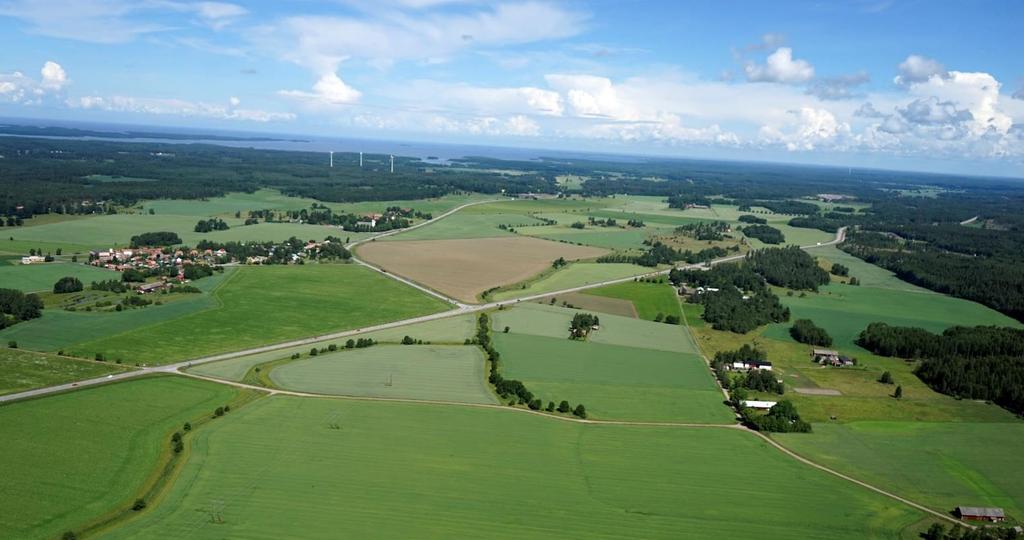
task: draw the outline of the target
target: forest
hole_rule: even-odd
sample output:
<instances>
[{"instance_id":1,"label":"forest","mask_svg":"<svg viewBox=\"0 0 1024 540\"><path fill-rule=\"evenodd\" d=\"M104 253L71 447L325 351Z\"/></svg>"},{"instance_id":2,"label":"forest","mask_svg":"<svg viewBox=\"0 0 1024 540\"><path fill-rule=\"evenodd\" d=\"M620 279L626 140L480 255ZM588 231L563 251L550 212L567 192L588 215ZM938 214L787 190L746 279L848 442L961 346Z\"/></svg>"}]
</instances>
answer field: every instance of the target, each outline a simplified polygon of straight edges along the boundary
<instances>
[{"instance_id":1,"label":"forest","mask_svg":"<svg viewBox=\"0 0 1024 540\"><path fill-rule=\"evenodd\" d=\"M783 234L780 230L768 225L758 224L745 226L742 230L743 234L748 237L757 239L767 244L780 244L786 241Z\"/></svg>"},{"instance_id":2,"label":"forest","mask_svg":"<svg viewBox=\"0 0 1024 540\"><path fill-rule=\"evenodd\" d=\"M762 325L774 322L784 322L789 320L790 312L780 301L767 285L762 277L746 264L720 264L707 271L674 269L670 271L669 277L673 284L678 287L688 284L693 286L715 289L691 296L689 301L702 304L704 308L703 318L715 329L739 333L746 333Z\"/></svg>"},{"instance_id":3,"label":"forest","mask_svg":"<svg viewBox=\"0 0 1024 540\"><path fill-rule=\"evenodd\" d=\"M924 358L915 370L918 377L936 391L956 397L991 401L1018 414L1024 414L1024 330L1004 327L951 327L939 335L920 328L890 326L884 323L871 323L858 337L857 344L878 355L908 358Z\"/></svg>"},{"instance_id":4,"label":"forest","mask_svg":"<svg viewBox=\"0 0 1024 540\"><path fill-rule=\"evenodd\" d=\"M752 270L763 277L770 284L791 289L817 291L819 286L828 284L830 280L828 272L818 266L816 259L805 251L795 246L790 246L783 248L771 248L752 251L748 253L745 260Z\"/></svg>"}]
</instances>

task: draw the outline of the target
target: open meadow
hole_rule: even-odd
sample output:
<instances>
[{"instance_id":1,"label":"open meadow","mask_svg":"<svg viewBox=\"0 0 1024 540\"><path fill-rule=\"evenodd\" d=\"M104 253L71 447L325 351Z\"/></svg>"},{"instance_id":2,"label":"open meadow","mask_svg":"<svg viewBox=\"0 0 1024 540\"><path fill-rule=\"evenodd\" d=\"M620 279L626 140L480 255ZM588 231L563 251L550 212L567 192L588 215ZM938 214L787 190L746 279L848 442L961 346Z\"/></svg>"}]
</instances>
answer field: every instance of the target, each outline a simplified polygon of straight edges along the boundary
<instances>
[{"instance_id":1,"label":"open meadow","mask_svg":"<svg viewBox=\"0 0 1024 540\"><path fill-rule=\"evenodd\" d=\"M160 459L170 454L170 434L185 422L212 414L215 408L230 403L238 393L231 387L179 377L159 376L81 389L73 392L0 406L0 420L5 440L0 447L0 460L4 465L3 480L0 484L0 498L4 499L5 511L0 513L0 538L55 538L113 512L128 510L137 495L153 477Z\"/></svg>"},{"instance_id":2,"label":"open meadow","mask_svg":"<svg viewBox=\"0 0 1024 540\"><path fill-rule=\"evenodd\" d=\"M91 281L119 280L121 276L116 272L87 265L61 262L42 263L25 265L13 263L17 262L12 260L12 264L0 264L0 287L17 289L26 292L33 292L52 291L55 282L61 278L66 276L78 278L87 287Z\"/></svg>"},{"instance_id":3,"label":"open meadow","mask_svg":"<svg viewBox=\"0 0 1024 540\"><path fill-rule=\"evenodd\" d=\"M360 245L356 253L367 261L385 270L405 277L464 302L476 302L479 295L489 289L525 280L551 267L553 261L560 257L570 260L591 258L605 254L606 250L569 245L532 238L511 235L501 238L438 240L421 240L386 242L372 242ZM443 223L451 217L423 229L425 230Z\"/></svg>"},{"instance_id":4,"label":"open meadow","mask_svg":"<svg viewBox=\"0 0 1024 540\"><path fill-rule=\"evenodd\" d=\"M89 358L101 352L106 358L130 363L160 364L321 334L372 325L442 311L448 307L446 303L361 266L352 264L312 264L297 266L271 266L241 267L213 294L219 305L214 308L75 345L71 352Z\"/></svg>"},{"instance_id":5,"label":"open meadow","mask_svg":"<svg viewBox=\"0 0 1024 540\"><path fill-rule=\"evenodd\" d=\"M114 365L86 360L74 359L43 353L4 348L0 350L0 395L20 392L32 389L63 384L74 381L99 377L110 374L122 372L125 368Z\"/></svg>"},{"instance_id":6,"label":"open meadow","mask_svg":"<svg viewBox=\"0 0 1024 540\"><path fill-rule=\"evenodd\" d=\"M1024 470L1019 465L1018 457L1024 453L1024 422L1001 423L881 422L857 422L840 425L816 425L813 435L781 434L775 436L779 442L806 457L862 480L878 485L942 512L949 512L957 506L992 506L1004 508L1007 514L1018 521L1024 518Z\"/></svg>"},{"instance_id":7,"label":"open meadow","mask_svg":"<svg viewBox=\"0 0 1024 540\"><path fill-rule=\"evenodd\" d=\"M824 538L892 538L921 520L919 512L805 466L781 454L750 434L727 428L672 428L582 425L519 412L461 407L273 397L258 401L197 432L191 457L162 503L105 535L110 538L193 538L374 537L604 538L635 537L641 530L646 538L696 538L753 537L769 539ZM736 500L757 500L759 512L747 512L742 520L734 519Z\"/></svg>"},{"instance_id":8,"label":"open meadow","mask_svg":"<svg viewBox=\"0 0 1024 540\"><path fill-rule=\"evenodd\" d=\"M666 316L673 315L680 319L681 315L680 302L674 287L668 283L650 283L639 281L620 283L583 291L582 295L595 296L624 300L632 303L639 318L650 321L655 320L659 314Z\"/></svg>"},{"instance_id":9,"label":"open meadow","mask_svg":"<svg viewBox=\"0 0 1024 540\"><path fill-rule=\"evenodd\" d=\"M485 358L477 346L399 345L379 345L368 348L345 350L304 358L275 367L268 376L280 388L305 392L352 396L451 401L456 402L494 404L498 401L486 385Z\"/></svg>"},{"instance_id":10,"label":"open meadow","mask_svg":"<svg viewBox=\"0 0 1024 540\"><path fill-rule=\"evenodd\" d=\"M616 279L651 273L656 270L651 268L629 263L603 263L577 262L539 277L523 283L517 287L509 287L491 294L489 298L495 301L501 301L540 294Z\"/></svg>"},{"instance_id":11,"label":"open meadow","mask_svg":"<svg viewBox=\"0 0 1024 540\"><path fill-rule=\"evenodd\" d=\"M493 338L496 348L501 354L501 370L504 377L523 381L527 388L545 403L566 400L571 404L584 403L590 418L643 421L668 421L702 423L732 423L734 414L722 403L724 399L704 361L695 354L655 350L526 334L496 333Z\"/></svg>"}]
</instances>

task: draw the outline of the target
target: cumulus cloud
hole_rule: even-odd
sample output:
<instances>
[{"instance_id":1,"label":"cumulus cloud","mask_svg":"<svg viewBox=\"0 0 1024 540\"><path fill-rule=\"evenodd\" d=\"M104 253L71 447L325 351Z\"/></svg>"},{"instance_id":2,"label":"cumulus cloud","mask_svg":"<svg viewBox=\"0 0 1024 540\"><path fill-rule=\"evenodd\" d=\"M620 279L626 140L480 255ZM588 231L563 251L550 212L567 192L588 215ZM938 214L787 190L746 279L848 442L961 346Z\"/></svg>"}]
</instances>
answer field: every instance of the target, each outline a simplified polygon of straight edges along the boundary
<instances>
[{"instance_id":1,"label":"cumulus cloud","mask_svg":"<svg viewBox=\"0 0 1024 540\"><path fill-rule=\"evenodd\" d=\"M68 77L62 66L52 61L46 61L40 71L40 79L36 80L17 71L10 73L0 73L0 100L16 103L27 104L36 104L48 97L60 93L69 83Z\"/></svg>"},{"instance_id":2,"label":"cumulus cloud","mask_svg":"<svg viewBox=\"0 0 1024 540\"><path fill-rule=\"evenodd\" d=\"M278 92L280 96L304 101L313 105L326 105L330 106L349 105L358 102L361 96L361 92L345 83L336 73L331 72L324 75L313 85L312 92L293 90L283 90Z\"/></svg>"},{"instance_id":3,"label":"cumulus cloud","mask_svg":"<svg viewBox=\"0 0 1024 540\"><path fill-rule=\"evenodd\" d=\"M236 108L240 101L236 99L229 100L228 106L179 99L151 98L124 96L84 96L67 100L67 106L74 108L115 112L196 117L226 120L237 120L258 122L262 123L295 120L295 115L291 113Z\"/></svg>"},{"instance_id":4,"label":"cumulus cloud","mask_svg":"<svg viewBox=\"0 0 1024 540\"><path fill-rule=\"evenodd\" d=\"M790 151L805 150L813 150L821 145L834 146L839 138L849 134L851 128L847 123L839 121L833 113L825 109L803 107L798 110L790 111L793 120L783 129L771 126L763 126L760 131L760 136L763 141L770 143L781 143Z\"/></svg>"},{"instance_id":5,"label":"cumulus cloud","mask_svg":"<svg viewBox=\"0 0 1024 540\"><path fill-rule=\"evenodd\" d=\"M866 72L862 71L854 74L816 79L810 83L807 93L824 100L840 100L861 97L856 88L870 82L870 75Z\"/></svg>"},{"instance_id":6,"label":"cumulus cloud","mask_svg":"<svg viewBox=\"0 0 1024 540\"><path fill-rule=\"evenodd\" d=\"M768 56L764 65L752 62L748 62L744 67L744 72L748 81L755 82L773 82L789 84L804 83L814 78L814 67L807 61L793 58L792 49L788 47L781 47Z\"/></svg>"},{"instance_id":7,"label":"cumulus cloud","mask_svg":"<svg viewBox=\"0 0 1024 540\"><path fill-rule=\"evenodd\" d=\"M909 55L898 67L899 73L894 80L895 84L906 86L927 81L934 76L945 77L947 73L944 66L936 60L917 55Z\"/></svg>"}]
</instances>

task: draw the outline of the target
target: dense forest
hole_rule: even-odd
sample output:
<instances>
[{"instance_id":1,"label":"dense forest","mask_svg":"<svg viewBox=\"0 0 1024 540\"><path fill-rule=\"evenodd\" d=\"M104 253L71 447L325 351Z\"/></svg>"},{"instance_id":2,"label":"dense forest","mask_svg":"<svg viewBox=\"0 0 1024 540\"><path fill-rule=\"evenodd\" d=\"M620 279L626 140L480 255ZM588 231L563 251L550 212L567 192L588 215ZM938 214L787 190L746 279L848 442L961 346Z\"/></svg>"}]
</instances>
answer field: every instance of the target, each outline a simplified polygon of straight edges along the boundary
<instances>
[{"instance_id":1,"label":"dense forest","mask_svg":"<svg viewBox=\"0 0 1024 540\"><path fill-rule=\"evenodd\" d=\"M830 279L827 271L818 266L816 259L805 251L796 246L789 246L784 248L771 248L752 251L747 254L746 262L754 272L764 277L767 282L773 285L792 289L817 291L819 286L829 283Z\"/></svg>"},{"instance_id":2,"label":"dense forest","mask_svg":"<svg viewBox=\"0 0 1024 540\"><path fill-rule=\"evenodd\" d=\"M720 264L707 271L674 269L670 271L670 280L678 287L687 284L705 289L704 293L691 296L691 300L704 306L703 318L717 330L723 330L738 333L746 333L762 325L774 322L784 322L789 320L790 312L780 301L767 285L762 277L751 269L748 264Z\"/></svg>"},{"instance_id":3,"label":"dense forest","mask_svg":"<svg viewBox=\"0 0 1024 540\"><path fill-rule=\"evenodd\" d=\"M761 224L747 225L742 230L743 234L748 237L757 239L767 244L771 244L775 245L785 242L785 238L783 234L780 230L770 226Z\"/></svg>"},{"instance_id":4,"label":"dense forest","mask_svg":"<svg viewBox=\"0 0 1024 540\"><path fill-rule=\"evenodd\" d=\"M910 327L895 327L882 323L873 323L860 333L857 343L875 354L908 358L924 358L914 373L937 392L964 398L989 400L1018 414L1024 414L1024 330L1004 327L952 327L937 335L923 329Z\"/></svg>"}]
</instances>

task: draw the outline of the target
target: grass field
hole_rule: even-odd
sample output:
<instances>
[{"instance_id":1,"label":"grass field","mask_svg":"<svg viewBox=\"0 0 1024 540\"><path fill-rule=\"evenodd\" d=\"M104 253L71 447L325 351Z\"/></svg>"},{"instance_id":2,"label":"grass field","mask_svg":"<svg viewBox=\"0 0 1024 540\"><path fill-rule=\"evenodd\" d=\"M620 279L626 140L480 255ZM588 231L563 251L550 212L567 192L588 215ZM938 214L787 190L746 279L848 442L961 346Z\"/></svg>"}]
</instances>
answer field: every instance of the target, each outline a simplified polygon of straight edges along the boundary
<instances>
[{"instance_id":1,"label":"grass field","mask_svg":"<svg viewBox=\"0 0 1024 540\"><path fill-rule=\"evenodd\" d=\"M358 337L371 338L382 343L399 343L405 335L434 343L460 344L475 334L476 324L476 315L468 314L408 325L391 329L360 333ZM249 369L263 363L289 357L295 353L306 355L312 347L322 348L332 344L343 346L345 339L331 339L310 344L286 348L199 365L189 369L190 372L229 380L242 381Z\"/></svg>"},{"instance_id":2,"label":"grass field","mask_svg":"<svg viewBox=\"0 0 1024 540\"><path fill-rule=\"evenodd\" d=\"M225 421L206 426L196 434L192 455L164 502L107 535L111 538L279 538L299 535L309 538L478 538L621 538L642 536L648 538L892 538L922 518L918 512L797 463L749 434L729 429L640 428L619 426L585 426L522 413L454 407L274 397L251 404ZM757 501L758 511L743 511L743 519L736 519L737 501Z\"/></svg>"},{"instance_id":3,"label":"grass field","mask_svg":"<svg viewBox=\"0 0 1024 540\"><path fill-rule=\"evenodd\" d=\"M0 350L0 395L14 393L32 389L62 384L79 380L100 377L108 374L122 372L123 368L110 364L65 358L54 355L5 348Z\"/></svg>"},{"instance_id":4,"label":"grass field","mask_svg":"<svg viewBox=\"0 0 1024 540\"><path fill-rule=\"evenodd\" d=\"M634 318L638 318L636 309L631 301L619 299L585 294L581 292L559 294L553 297L556 301L556 305L567 305L583 310L622 316ZM550 301L550 298L546 298L542 300L545 304Z\"/></svg>"},{"instance_id":5,"label":"grass field","mask_svg":"<svg viewBox=\"0 0 1024 540\"><path fill-rule=\"evenodd\" d=\"M90 282L114 279L120 281L120 273L83 264L53 262L51 263L24 265L0 265L0 286L30 292L51 291L55 282L65 276L78 277L87 288Z\"/></svg>"},{"instance_id":6,"label":"grass field","mask_svg":"<svg viewBox=\"0 0 1024 540\"><path fill-rule=\"evenodd\" d=\"M664 316L673 315L681 317L680 303L675 290L669 283L625 282L594 289L586 290L582 294L614 298L630 301L635 307L639 318L647 320L654 320L659 313Z\"/></svg>"},{"instance_id":7,"label":"grass field","mask_svg":"<svg viewBox=\"0 0 1024 540\"><path fill-rule=\"evenodd\" d=\"M603 199L544 199L540 200L511 200L479 205L464 209L459 213L474 214L516 213L520 214L541 213L567 213L580 214L585 220L585 216L594 211L605 207L610 204L609 200Z\"/></svg>"},{"instance_id":8,"label":"grass field","mask_svg":"<svg viewBox=\"0 0 1024 540\"><path fill-rule=\"evenodd\" d=\"M502 373L506 378L519 379L543 402L567 400L572 404L583 403L593 418L642 421L670 421L704 423L731 423L733 416L731 410L722 404L723 398L703 360L696 355L532 335L496 333L494 337L495 346L501 354Z\"/></svg>"},{"instance_id":9,"label":"grass field","mask_svg":"<svg viewBox=\"0 0 1024 540\"><path fill-rule=\"evenodd\" d=\"M988 423L860 422L842 425L815 425L813 436L777 435L779 442L813 460L927 505L940 512L950 512L957 506L1001 506L1009 516L1018 520L1024 519L1024 468L1019 467L1019 456L1024 454L1024 422L1017 421L1009 424Z\"/></svg>"},{"instance_id":10,"label":"grass field","mask_svg":"<svg viewBox=\"0 0 1024 540\"><path fill-rule=\"evenodd\" d=\"M480 349L474 346L398 345L379 345L370 348L341 351L302 359L282 365L272 370L269 377L279 387L291 390L324 394L451 401L469 403L498 403L486 385L485 360Z\"/></svg>"},{"instance_id":11,"label":"grass field","mask_svg":"<svg viewBox=\"0 0 1024 540\"><path fill-rule=\"evenodd\" d=\"M493 300L498 301L539 294L615 279L628 277L653 272L655 269L628 263L585 263L581 262L572 264L544 277L530 282L521 287L497 292L490 296Z\"/></svg>"},{"instance_id":12,"label":"grass field","mask_svg":"<svg viewBox=\"0 0 1024 540\"><path fill-rule=\"evenodd\" d=\"M526 237L511 235L501 238L408 241L400 242L371 242L357 247L358 256L386 270L408 278L457 299L467 302L475 302L480 294L491 288L523 281L551 267L552 262L560 257L571 260L595 257L604 254L606 250L575 246Z\"/></svg>"},{"instance_id":13,"label":"grass field","mask_svg":"<svg viewBox=\"0 0 1024 540\"><path fill-rule=\"evenodd\" d=\"M649 237L649 231L643 229L591 228L581 230L563 227L530 227L518 231L519 233L555 241L586 245L616 250L643 249L643 242Z\"/></svg>"},{"instance_id":14,"label":"grass field","mask_svg":"<svg viewBox=\"0 0 1024 540\"><path fill-rule=\"evenodd\" d=\"M600 314L600 329L591 333L588 338L589 342L635 347L674 352L697 353L683 326L657 323L608 314ZM510 333L543 336L555 338L568 339L568 330L572 317L581 311L531 302L517 305L513 308L492 312L492 324L495 332L502 332L506 326L510 328Z\"/></svg>"},{"instance_id":15,"label":"grass field","mask_svg":"<svg viewBox=\"0 0 1024 540\"><path fill-rule=\"evenodd\" d=\"M470 238L481 238L511 236L515 233L500 229L498 225L505 225L515 228L526 226L537 225L539 221L527 215L510 213L482 214L470 214L459 212L423 227L384 238L385 241L424 240L440 240Z\"/></svg>"},{"instance_id":16,"label":"grass field","mask_svg":"<svg viewBox=\"0 0 1024 540\"><path fill-rule=\"evenodd\" d=\"M101 351L108 359L121 359L130 363L160 364L337 331L376 324L444 310L447 304L361 266L324 264L326 265L242 267L214 294L220 305L215 308L129 331L121 334L75 345L72 351L88 358Z\"/></svg>"},{"instance_id":17,"label":"grass field","mask_svg":"<svg viewBox=\"0 0 1024 540\"><path fill-rule=\"evenodd\" d=\"M0 538L54 538L116 508L127 508L158 463L158 458L168 447L171 431L232 400L237 391L226 386L178 377L154 377L84 389L40 399L17 402L0 407L0 424L3 428L4 444L0 445L0 460L4 465L3 481L0 485L0 496L4 501L5 511L0 513Z\"/></svg>"}]
</instances>

